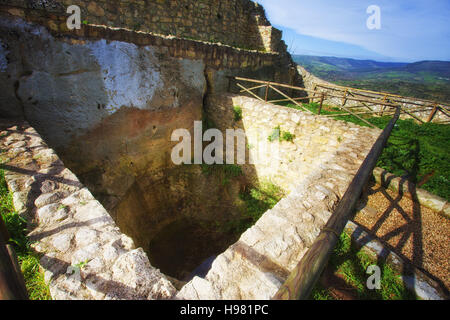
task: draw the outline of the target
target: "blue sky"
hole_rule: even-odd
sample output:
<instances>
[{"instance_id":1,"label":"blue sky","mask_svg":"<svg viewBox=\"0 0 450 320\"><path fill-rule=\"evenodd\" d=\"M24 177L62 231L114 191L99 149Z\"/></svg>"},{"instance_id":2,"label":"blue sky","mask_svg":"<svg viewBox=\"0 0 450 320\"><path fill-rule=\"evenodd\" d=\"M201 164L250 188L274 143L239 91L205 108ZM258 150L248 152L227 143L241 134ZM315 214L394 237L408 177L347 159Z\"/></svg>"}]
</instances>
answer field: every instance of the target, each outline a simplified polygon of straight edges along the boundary
<instances>
[{"instance_id":1,"label":"blue sky","mask_svg":"<svg viewBox=\"0 0 450 320\"><path fill-rule=\"evenodd\" d=\"M288 46L291 53L330 56L346 57L360 59L372 59L380 61L392 61L411 62L425 60L441 60L450 61L450 0L315 0L256 0L265 7L267 17L274 26L283 31L283 38ZM370 5L378 5L381 10L381 30L368 30L366 22L370 15L365 12Z\"/></svg>"}]
</instances>

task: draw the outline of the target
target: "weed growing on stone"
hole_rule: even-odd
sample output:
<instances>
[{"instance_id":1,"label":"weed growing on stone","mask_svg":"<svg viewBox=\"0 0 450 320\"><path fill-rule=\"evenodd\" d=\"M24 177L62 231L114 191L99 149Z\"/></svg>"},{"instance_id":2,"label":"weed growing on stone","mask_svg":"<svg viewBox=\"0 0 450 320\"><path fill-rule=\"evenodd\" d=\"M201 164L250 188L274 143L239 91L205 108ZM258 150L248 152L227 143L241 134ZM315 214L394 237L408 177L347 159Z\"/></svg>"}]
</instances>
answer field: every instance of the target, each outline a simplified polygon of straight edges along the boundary
<instances>
[{"instance_id":1,"label":"weed growing on stone","mask_svg":"<svg viewBox=\"0 0 450 320\"><path fill-rule=\"evenodd\" d=\"M224 174L225 178L235 178L241 175L242 175L242 170L240 166L232 164L222 164L224 165L216 164L211 165L205 164L201 164L200 166L203 174L207 175L207 176L211 175L214 171L222 171Z\"/></svg>"},{"instance_id":2,"label":"weed growing on stone","mask_svg":"<svg viewBox=\"0 0 450 320\"><path fill-rule=\"evenodd\" d=\"M0 169L0 213L11 236L10 243L12 243L20 264L29 296L30 300L51 300L49 289L45 282L43 273L40 271L39 256L32 250L30 242L26 235L26 229L27 223L23 218L18 215L13 206L12 195L8 190L4 176L4 171Z\"/></svg>"},{"instance_id":3,"label":"weed growing on stone","mask_svg":"<svg viewBox=\"0 0 450 320\"><path fill-rule=\"evenodd\" d=\"M274 128L271 134L268 138L269 142L272 142L277 140L280 142L284 141L293 142L293 141L295 137L296 136L289 132L283 131L280 128L280 126L276 126L278 127Z\"/></svg>"},{"instance_id":4,"label":"weed growing on stone","mask_svg":"<svg viewBox=\"0 0 450 320\"><path fill-rule=\"evenodd\" d=\"M294 135L289 132L282 132L281 137L281 141L284 141L293 142L293 140L295 137L295 135Z\"/></svg>"},{"instance_id":5,"label":"weed growing on stone","mask_svg":"<svg viewBox=\"0 0 450 320\"><path fill-rule=\"evenodd\" d=\"M272 142L280 139L280 126L277 126L277 127L273 129L272 133L269 135L268 140L270 142Z\"/></svg>"},{"instance_id":6,"label":"weed growing on stone","mask_svg":"<svg viewBox=\"0 0 450 320\"><path fill-rule=\"evenodd\" d=\"M234 114L234 121L236 121L236 122L241 120L242 118L242 110L240 106L234 106L233 110Z\"/></svg>"}]
</instances>

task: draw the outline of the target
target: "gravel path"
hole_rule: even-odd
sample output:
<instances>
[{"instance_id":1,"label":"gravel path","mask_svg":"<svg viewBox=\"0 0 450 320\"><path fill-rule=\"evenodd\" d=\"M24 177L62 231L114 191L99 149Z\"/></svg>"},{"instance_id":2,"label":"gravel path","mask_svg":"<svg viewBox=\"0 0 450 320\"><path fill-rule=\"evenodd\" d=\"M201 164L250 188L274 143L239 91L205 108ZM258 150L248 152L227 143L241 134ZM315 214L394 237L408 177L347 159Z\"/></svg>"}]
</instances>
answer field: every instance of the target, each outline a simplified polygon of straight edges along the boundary
<instances>
[{"instance_id":1,"label":"gravel path","mask_svg":"<svg viewBox=\"0 0 450 320\"><path fill-rule=\"evenodd\" d=\"M421 205L405 195L401 196L397 193L383 188L378 185L373 185L362 197L367 206L356 214L354 221L365 227L387 244L392 250L418 267L425 270L438 279L448 288L450 288L450 220Z\"/></svg>"}]
</instances>

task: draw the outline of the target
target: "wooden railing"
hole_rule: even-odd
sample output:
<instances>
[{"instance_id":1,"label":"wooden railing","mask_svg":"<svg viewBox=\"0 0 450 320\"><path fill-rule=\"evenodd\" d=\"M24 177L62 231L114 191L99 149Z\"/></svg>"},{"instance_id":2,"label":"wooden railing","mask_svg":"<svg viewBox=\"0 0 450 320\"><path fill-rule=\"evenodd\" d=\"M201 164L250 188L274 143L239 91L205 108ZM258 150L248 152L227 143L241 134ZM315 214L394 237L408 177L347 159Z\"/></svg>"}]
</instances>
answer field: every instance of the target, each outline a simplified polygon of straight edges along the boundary
<instances>
[{"instance_id":1,"label":"wooden railing","mask_svg":"<svg viewBox=\"0 0 450 320\"><path fill-rule=\"evenodd\" d=\"M308 299L315 285L323 271L344 228L353 213L358 199L359 199L363 189L367 183L384 148L395 124L399 118L400 114L400 108L397 108L394 117L386 127L377 140L355 176L349 187L329 220L317 238L276 294L273 298L275 300L289 300Z\"/></svg>"},{"instance_id":2,"label":"wooden railing","mask_svg":"<svg viewBox=\"0 0 450 320\"><path fill-rule=\"evenodd\" d=\"M400 106L400 113L411 117L420 123L431 122L438 113L442 113L445 119L437 123L450 123L450 107L438 102L427 100L407 97L386 93L318 83L314 85L312 90L290 85L267 81L238 77L230 77L229 89L233 84L238 87L241 93L246 93L259 100L271 103L290 102L294 104L302 110L313 115L313 112L306 108L300 101L317 102L318 104L317 114L321 116L323 109L325 100L329 98L336 98L340 103L332 104L339 109L339 113L325 114L326 117L345 116L352 115L372 127L375 126L361 116L366 115L377 116L394 115L396 108ZM423 112L430 112L425 120L416 115ZM278 98L269 100L269 96L275 92ZM358 104L351 106L345 106L350 100ZM294 92L299 92L300 97L294 97ZM379 106L381 110L375 110L373 106ZM248 83L256 85L248 88ZM292 91L291 96L285 91ZM254 90L260 90L259 94Z\"/></svg>"},{"instance_id":3,"label":"wooden railing","mask_svg":"<svg viewBox=\"0 0 450 320\"><path fill-rule=\"evenodd\" d=\"M3 220L0 214L0 300L28 300L28 295L23 275L20 268L15 252L11 244L8 243L10 238L9 233Z\"/></svg>"}]
</instances>

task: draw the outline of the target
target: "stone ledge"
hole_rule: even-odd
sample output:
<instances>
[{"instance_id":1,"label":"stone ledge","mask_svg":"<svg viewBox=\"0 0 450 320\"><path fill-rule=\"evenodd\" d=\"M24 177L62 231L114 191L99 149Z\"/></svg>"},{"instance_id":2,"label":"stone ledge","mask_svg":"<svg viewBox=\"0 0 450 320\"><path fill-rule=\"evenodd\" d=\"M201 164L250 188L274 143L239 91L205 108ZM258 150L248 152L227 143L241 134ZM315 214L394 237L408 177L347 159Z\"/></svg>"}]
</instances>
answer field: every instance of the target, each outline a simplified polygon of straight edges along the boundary
<instances>
[{"instance_id":1,"label":"stone ledge","mask_svg":"<svg viewBox=\"0 0 450 320\"><path fill-rule=\"evenodd\" d=\"M169 299L177 292L165 276L152 266L142 248L135 249L133 240L121 233L108 213L70 170L66 169L53 150L48 147L37 132L25 122L15 122L0 119L0 146L7 151L2 154L5 176L8 186L14 195L14 206L19 209L19 213L29 221L29 227L35 227L29 234L30 240L35 241L33 248L42 255L40 263L45 271L45 278L49 285L53 299L61 300L84 299L90 300L113 299Z\"/></svg>"},{"instance_id":2,"label":"stone ledge","mask_svg":"<svg viewBox=\"0 0 450 320\"><path fill-rule=\"evenodd\" d=\"M429 208L447 218L450 218L450 203L446 200L427 191L423 189L417 188L415 184L403 178L398 177L392 174L381 168L374 168L373 175L377 183L390 190L397 192L401 192L411 198L414 196L420 204L428 208Z\"/></svg>"},{"instance_id":3,"label":"stone ledge","mask_svg":"<svg viewBox=\"0 0 450 320\"><path fill-rule=\"evenodd\" d=\"M382 130L365 128L320 116L308 115L298 110L270 104L247 97L230 94L210 97L207 108L207 115L221 115L212 119L220 130L232 127L234 122L233 106L239 105L242 110L242 124L247 133L252 127L262 129L265 133L261 139L265 141L274 127L280 124L283 130L288 130L297 136L292 143L281 144L281 155L296 154L290 163L276 170L272 161L268 166L262 164L254 166L259 176L265 177L272 170L274 182L290 192L270 210L264 213L254 226L243 233L237 242L217 257L205 278L196 277L182 288L175 299L203 299L262 300L271 299L314 241L330 217L339 200L344 194L361 164ZM358 138L365 135L364 141ZM256 143L249 138L249 143Z\"/></svg>"}]
</instances>

